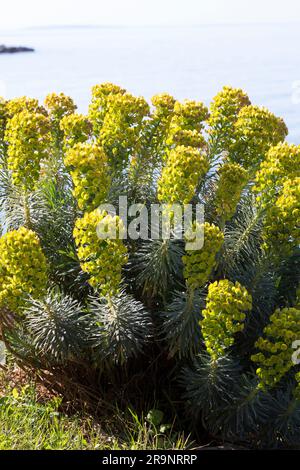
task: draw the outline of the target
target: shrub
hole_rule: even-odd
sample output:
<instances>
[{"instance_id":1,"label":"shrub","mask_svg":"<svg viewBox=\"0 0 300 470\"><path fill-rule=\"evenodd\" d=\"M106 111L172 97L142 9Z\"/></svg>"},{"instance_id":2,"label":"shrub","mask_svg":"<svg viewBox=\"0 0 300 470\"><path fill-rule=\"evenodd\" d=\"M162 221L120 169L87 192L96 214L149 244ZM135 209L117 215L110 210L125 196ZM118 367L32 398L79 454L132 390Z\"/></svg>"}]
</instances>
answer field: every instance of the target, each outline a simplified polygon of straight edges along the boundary
<instances>
[{"instance_id":1,"label":"shrub","mask_svg":"<svg viewBox=\"0 0 300 470\"><path fill-rule=\"evenodd\" d=\"M37 101L25 97L9 101L0 100L0 207L4 234L0 240L0 311L1 333L6 346L22 367L34 369L46 386L56 389L67 397L95 407L106 393L122 401L132 395L141 406L150 400L161 400L169 416L175 410L188 425L201 432L204 428L217 439L245 442L254 447L300 446L300 416L299 367L292 359L293 341L300 339L299 323L300 239L299 147L284 142L288 131L283 121L265 109L252 105L243 90L226 87L215 97L209 111L203 103L188 100L181 102L166 94L153 96L151 108L143 98L136 98L115 84L95 85L88 116L74 114L76 107L71 99L62 94L47 96L44 108ZM127 196L127 204L136 204L140 213L152 204L164 203L169 210L172 237L166 240L152 235L152 225L145 231L130 214L122 218L111 211L119 205L119 196ZM204 231L204 246L190 250L191 233L186 231L181 238L176 236L175 215L170 208L175 201L181 205L200 203L205 204L205 224L194 224L194 230ZM136 237L126 238L126 228L134 224ZM105 237L115 229L120 236L112 240ZM99 203L107 205L99 211Z\"/></svg>"}]
</instances>

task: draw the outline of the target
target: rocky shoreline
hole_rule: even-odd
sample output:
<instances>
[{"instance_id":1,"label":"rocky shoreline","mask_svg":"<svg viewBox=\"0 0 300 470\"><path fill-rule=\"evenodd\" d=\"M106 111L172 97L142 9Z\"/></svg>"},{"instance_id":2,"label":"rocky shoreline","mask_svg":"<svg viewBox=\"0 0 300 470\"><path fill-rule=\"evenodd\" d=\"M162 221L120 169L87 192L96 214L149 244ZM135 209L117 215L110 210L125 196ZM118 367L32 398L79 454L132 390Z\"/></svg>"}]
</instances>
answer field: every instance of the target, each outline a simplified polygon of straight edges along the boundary
<instances>
[{"instance_id":1,"label":"rocky shoreline","mask_svg":"<svg viewBox=\"0 0 300 470\"><path fill-rule=\"evenodd\" d=\"M3 53L10 53L27 52L34 52L34 50L33 48L23 47L22 46L16 47L8 47L4 45L0 45L0 54Z\"/></svg>"}]
</instances>

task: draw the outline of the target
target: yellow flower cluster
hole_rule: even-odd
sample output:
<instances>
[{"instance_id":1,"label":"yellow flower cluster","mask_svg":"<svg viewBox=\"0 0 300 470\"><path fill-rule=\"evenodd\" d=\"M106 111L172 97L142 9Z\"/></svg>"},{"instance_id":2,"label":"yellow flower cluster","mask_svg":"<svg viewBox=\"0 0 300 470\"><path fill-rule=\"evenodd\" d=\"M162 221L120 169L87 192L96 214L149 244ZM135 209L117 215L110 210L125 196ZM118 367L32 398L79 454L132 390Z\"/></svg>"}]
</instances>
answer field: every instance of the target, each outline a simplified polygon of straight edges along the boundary
<instances>
[{"instance_id":1,"label":"yellow flower cluster","mask_svg":"<svg viewBox=\"0 0 300 470\"><path fill-rule=\"evenodd\" d=\"M171 150L165 167L163 168L161 176L158 182L158 200L167 204L180 203L184 204L189 203L194 195L197 184L205 175L209 168L208 160L206 155L193 147L178 146Z\"/></svg>"},{"instance_id":2,"label":"yellow flower cluster","mask_svg":"<svg viewBox=\"0 0 300 470\"><path fill-rule=\"evenodd\" d=\"M298 245L300 241L300 224L299 220L300 196L300 146L291 145L285 142L270 148L265 159L261 164L259 170L256 174L255 183L253 190L257 195L257 201L266 211L263 233L266 249L273 249L275 255L288 254L293 247Z\"/></svg>"},{"instance_id":3,"label":"yellow flower cluster","mask_svg":"<svg viewBox=\"0 0 300 470\"><path fill-rule=\"evenodd\" d=\"M196 228L194 225L194 231L199 233L203 232L204 240L203 247L199 250L186 250L186 254L182 258L184 266L184 277L189 288L194 290L203 286L208 280L210 275L216 264L216 256L222 246L225 237L218 227L213 224L205 223L203 225L198 223ZM190 242L191 238L189 234L187 241Z\"/></svg>"},{"instance_id":4,"label":"yellow flower cluster","mask_svg":"<svg viewBox=\"0 0 300 470\"><path fill-rule=\"evenodd\" d=\"M299 285L296 291L296 303L295 305L300 307L300 285Z\"/></svg>"},{"instance_id":5,"label":"yellow flower cluster","mask_svg":"<svg viewBox=\"0 0 300 470\"><path fill-rule=\"evenodd\" d=\"M64 146L66 149L73 146L78 143L82 143L88 141L92 134L92 125L88 118L81 114L70 114L63 117L60 123L60 128L64 133Z\"/></svg>"},{"instance_id":6,"label":"yellow flower cluster","mask_svg":"<svg viewBox=\"0 0 300 470\"><path fill-rule=\"evenodd\" d=\"M110 186L110 181L109 168L106 156L101 146L96 144L84 143L78 143L67 150L64 160L66 166L71 168L70 172L74 186L73 194L77 200L79 208L85 210L90 210L94 209L104 202L107 196Z\"/></svg>"},{"instance_id":7,"label":"yellow flower cluster","mask_svg":"<svg viewBox=\"0 0 300 470\"><path fill-rule=\"evenodd\" d=\"M174 97L166 93L162 93L153 96L151 100L152 103L155 107L150 116L150 119L146 120L143 129L143 141L141 151L145 150L148 154L150 149L150 158L154 158L154 160L159 160L161 151L165 150L168 133L171 120L174 113L174 109L175 101ZM155 154L151 155L151 150Z\"/></svg>"},{"instance_id":8,"label":"yellow flower cluster","mask_svg":"<svg viewBox=\"0 0 300 470\"><path fill-rule=\"evenodd\" d=\"M184 145L198 148L205 146L205 140L201 133L204 127L204 123L208 116L208 109L203 103L190 100L185 100L183 103L177 101L174 106L174 115L170 124L169 135L167 141L168 145Z\"/></svg>"},{"instance_id":9,"label":"yellow flower cluster","mask_svg":"<svg viewBox=\"0 0 300 470\"><path fill-rule=\"evenodd\" d=\"M264 330L264 337L260 337L257 341L255 345L259 352L251 357L252 361L258 364L259 368L256 371L260 381L259 388L271 387L277 384L286 373L293 367L292 356L294 351L292 347L293 342L299 339L300 335L300 310L296 308L289 308L278 309L270 316L270 322Z\"/></svg>"},{"instance_id":10,"label":"yellow flower cluster","mask_svg":"<svg viewBox=\"0 0 300 470\"><path fill-rule=\"evenodd\" d=\"M118 293L121 277L122 266L127 262L127 250L122 240L124 232L124 227L121 219L117 216L112 216L103 211L96 210L90 213L86 213L82 218L77 220L74 229L74 237L77 247L77 251L82 270L90 275L89 283L93 287L100 290L102 295L114 295ZM112 236L107 238L103 238L103 233Z\"/></svg>"},{"instance_id":11,"label":"yellow flower cluster","mask_svg":"<svg viewBox=\"0 0 300 470\"><path fill-rule=\"evenodd\" d=\"M295 378L297 383L297 385L294 391L294 396L296 399L296 400L300 401L300 372L299 372L295 374Z\"/></svg>"},{"instance_id":12,"label":"yellow flower cluster","mask_svg":"<svg viewBox=\"0 0 300 470\"><path fill-rule=\"evenodd\" d=\"M247 168L254 168L264 159L266 154L271 147L283 141L288 133L287 127L282 119L277 117L265 108L256 106L246 106L241 109L239 113L238 118L235 124L235 141L230 149L230 157L235 161L241 164Z\"/></svg>"},{"instance_id":13,"label":"yellow flower cluster","mask_svg":"<svg viewBox=\"0 0 300 470\"><path fill-rule=\"evenodd\" d=\"M117 170L121 170L127 166L130 157L134 152L138 144L138 139L141 129L144 117L148 116L150 111L148 103L141 97L135 97L128 93L122 94L112 94L107 97L107 108L98 140L104 148L105 152L109 157L110 163L113 168Z\"/></svg>"},{"instance_id":14,"label":"yellow flower cluster","mask_svg":"<svg viewBox=\"0 0 300 470\"><path fill-rule=\"evenodd\" d=\"M21 186L24 190L34 190L40 174L41 161L47 157L47 151L49 150L50 136L49 132L50 128L48 119L43 114L33 113L25 110L16 114L8 121L5 135L5 139L8 144L8 156L7 161L9 169L12 173L13 184Z\"/></svg>"},{"instance_id":15,"label":"yellow flower cluster","mask_svg":"<svg viewBox=\"0 0 300 470\"><path fill-rule=\"evenodd\" d=\"M35 298L39 298L45 292L47 280L47 266L46 259L42 251L38 237L34 232L23 227L7 233L0 238L0 305L7 308L12 311L16 312L23 304L25 298L29 295Z\"/></svg>"},{"instance_id":16,"label":"yellow flower cluster","mask_svg":"<svg viewBox=\"0 0 300 470\"><path fill-rule=\"evenodd\" d=\"M228 150L234 138L234 125L242 108L251 104L248 96L241 89L225 86L214 98L210 107L210 115L208 120L208 124L210 127L209 132L211 140L217 147L217 151Z\"/></svg>"},{"instance_id":17,"label":"yellow flower cluster","mask_svg":"<svg viewBox=\"0 0 300 470\"><path fill-rule=\"evenodd\" d=\"M265 207L270 203L274 204L274 198L282 188L285 181L295 178L300 176L300 146L297 146L284 142L270 148L266 156L265 160L261 163L259 171L256 173L254 191L258 195L257 200Z\"/></svg>"},{"instance_id":18,"label":"yellow flower cluster","mask_svg":"<svg viewBox=\"0 0 300 470\"><path fill-rule=\"evenodd\" d=\"M188 146L196 148L203 148L206 144L206 142L204 138L201 133L195 130L190 130L178 129L174 135L172 136L172 140L175 145L181 145Z\"/></svg>"},{"instance_id":19,"label":"yellow flower cluster","mask_svg":"<svg viewBox=\"0 0 300 470\"><path fill-rule=\"evenodd\" d=\"M55 122L59 122L62 118L64 116L74 113L77 107L74 103L73 99L71 97L67 96L63 93L55 94L57 93L52 93L47 95L44 102L45 106L49 113L50 118Z\"/></svg>"},{"instance_id":20,"label":"yellow flower cluster","mask_svg":"<svg viewBox=\"0 0 300 470\"><path fill-rule=\"evenodd\" d=\"M146 146L146 151L151 148L153 155L149 158L160 161L165 157L165 150L167 143L167 139L171 121L174 114L175 101L174 97L165 93L152 96L152 103L155 108L151 115L151 119L145 123L144 134L144 140L143 145Z\"/></svg>"},{"instance_id":21,"label":"yellow flower cluster","mask_svg":"<svg viewBox=\"0 0 300 470\"><path fill-rule=\"evenodd\" d=\"M162 93L152 97L152 103L155 107L151 112L149 118L144 120L139 138L138 150L130 159L130 166L128 170L128 175L135 188L138 186L142 192L145 187L150 186L154 173L161 167L162 163L165 159L166 153L168 131L173 114L175 100L170 94Z\"/></svg>"},{"instance_id":22,"label":"yellow flower cluster","mask_svg":"<svg viewBox=\"0 0 300 470\"><path fill-rule=\"evenodd\" d=\"M174 113L177 119L176 119L181 128L188 129L192 130L195 129L199 131L203 129L205 120L208 118L208 108L201 102L190 100L184 100L182 103L178 101L175 104L174 109Z\"/></svg>"},{"instance_id":23,"label":"yellow flower cluster","mask_svg":"<svg viewBox=\"0 0 300 470\"><path fill-rule=\"evenodd\" d=\"M12 118L15 114L17 114L26 110L32 113L37 113L47 115L47 113L45 109L41 106L39 104L38 100L36 99L23 96L24 97L20 97L9 100L6 105L6 109L7 111L8 117Z\"/></svg>"},{"instance_id":24,"label":"yellow flower cluster","mask_svg":"<svg viewBox=\"0 0 300 470\"><path fill-rule=\"evenodd\" d=\"M113 95L121 95L127 92L126 90L118 86L108 82L98 85L94 86L92 89L92 98L91 103L89 107L89 117L93 125L93 127L96 137L100 137L99 136L108 107L108 98Z\"/></svg>"},{"instance_id":25,"label":"yellow flower cluster","mask_svg":"<svg viewBox=\"0 0 300 470\"><path fill-rule=\"evenodd\" d=\"M289 254L293 247L299 246L300 242L300 177L296 177L296 178L284 181L282 190L274 205L268 208L266 215L263 231L263 236L265 243L265 248L273 248L276 254L283 253Z\"/></svg>"},{"instance_id":26,"label":"yellow flower cluster","mask_svg":"<svg viewBox=\"0 0 300 470\"><path fill-rule=\"evenodd\" d=\"M234 215L236 208L241 196L242 191L248 179L247 171L240 165L235 163L226 162L218 169L219 180L215 195L216 212L223 220L227 221Z\"/></svg>"},{"instance_id":27,"label":"yellow flower cluster","mask_svg":"<svg viewBox=\"0 0 300 470\"><path fill-rule=\"evenodd\" d=\"M235 333L243 330L246 316L245 312L251 310L252 306L252 297L245 288L237 282L233 283L228 280L220 280L209 285L208 289L208 293L206 301L206 309L202 311L203 318L200 322L202 333L207 350L213 360L216 360L224 355L227 348L233 345Z\"/></svg>"}]
</instances>

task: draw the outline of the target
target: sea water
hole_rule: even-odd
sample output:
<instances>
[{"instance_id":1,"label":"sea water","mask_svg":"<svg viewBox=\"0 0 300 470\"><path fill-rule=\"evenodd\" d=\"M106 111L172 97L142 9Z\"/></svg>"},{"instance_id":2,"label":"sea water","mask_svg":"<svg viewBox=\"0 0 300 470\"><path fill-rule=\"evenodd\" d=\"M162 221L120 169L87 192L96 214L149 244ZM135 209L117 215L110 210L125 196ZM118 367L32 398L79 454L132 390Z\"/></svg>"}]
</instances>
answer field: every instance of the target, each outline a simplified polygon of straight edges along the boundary
<instances>
[{"instance_id":1,"label":"sea water","mask_svg":"<svg viewBox=\"0 0 300 470\"><path fill-rule=\"evenodd\" d=\"M0 33L0 44L29 46L35 48L35 53L5 54L0 55L0 94L8 98L23 95L33 96L42 100L47 93L54 91L70 94L75 100L80 112L86 112L90 98L91 85L108 81L121 85L134 94L143 95L148 99L158 92L169 92L179 99L187 98L201 100L208 104L214 95L225 85L243 88L247 91L253 103L267 107L277 115L283 117L289 128L289 141L300 144L300 24L243 25L207 25L188 27L86 27L55 27L24 29Z\"/></svg>"}]
</instances>

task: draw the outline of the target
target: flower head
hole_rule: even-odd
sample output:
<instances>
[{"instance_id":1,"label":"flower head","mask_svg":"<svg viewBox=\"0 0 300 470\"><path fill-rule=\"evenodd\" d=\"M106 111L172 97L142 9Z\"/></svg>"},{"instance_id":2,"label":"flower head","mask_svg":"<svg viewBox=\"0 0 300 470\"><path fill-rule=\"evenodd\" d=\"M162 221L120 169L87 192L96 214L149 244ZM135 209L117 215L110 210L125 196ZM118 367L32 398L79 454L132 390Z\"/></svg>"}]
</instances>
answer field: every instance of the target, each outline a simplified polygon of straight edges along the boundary
<instances>
[{"instance_id":1,"label":"flower head","mask_svg":"<svg viewBox=\"0 0 300 470\"><path fill-rule=\"evenodd\" d=\"M234 214L242 193L242 191L248 179L248 173L241 165L234 163L226 162L219 168L218 173L219 178L215 196L216 211L218 215L225 220L229 220Z\"/></svg>"},{"instance_id":2,"label":"flower head","mask_svg":"<svg viewBox=\"0 0 300 470\"><path fill-rule=\"evenodd\" d=\"M277 117L265 108L256 106L246 106L240 110L237 121L235 123L235 141L229 149L231 159L236 162L241 164L246 168L256 168L264 159L269 149L281 142L283 142L288 133L287 127L282 119Z\"/></svg>"},{"instance_id":3,"label":"flower head","mask_svg":"<svg viewBox=\"0 0 300 470\"><path fill-rule=\"evenodd\" d=\"M73 146L78 143L83 143L87 141L91 137L92 133L92 125L88 118L81 114L68 114L62 118L60 124L60 128L64 133L64 146L66 149Z\"/></svg>"},{"instance_id":4,"label":"flower head","mask_svg":"<svg viewBox=\"0 0 300 470\"><path fill-rule=\"evenodd\" d=\"M110 175L107 158L102 147L96 144L82 143L78 143L67 150L64 161L66 166L70 168L70 172L74 186L73 194L77 201L80 209L89 210L94 209L104 202L107 196L110 186Z\"/></svg>"},{"instance_id":5,"label":"flower head","mask_svg":"<svg viewBox=\"0 0 300 470\"><path fill-rule=\"evenodd\" d=\"M194 195L197 185L205 175L207 173L209 166L206 155L202 152L192 147L178 146L171 150L165 167L163 168L161 176L158 182L158 197L159 201L169 204L178 203L189 203Z\"/></svg>"},{"instance_id":6,"label":"flower head","mask_svg":"<svg viewBox=\"0 0 300 470\"><path fill-rule=\"evenodd\" d=\"M196 289L201 287L208 281L212 271L214 269L216 262L216 257L222 246L224 239L224 235L217 226L205 222L204 225L198 224L194 227L194 230L203 230L204 242L202 249L198 250L186 250L186 254L182 258L184 266L184 277L186 280L187 286L192 289Z\"/></svg>"},{"instance_id":7,"label":"flower head","mask_svg":"<svg viewBox=\"0 0 300 470\"><path fill-rule=\"evenodd\" d=\"M20 186L24 189L29 190L34 190L40 175L41 165L42 159L47 159L50 141L50 127L48 118L42 114L25 110L16 114L8 121L5 134L5 139L8 144L7 159L8 168L12 173L12 177L14 184Z\"/></svg>"},{"instance_id":8,"label":"flower head","mask_svg":"<svg viewBox=\"0 0 300 470\"><path fill-rule=\"evenodd\" d=\"M228 150L234 140L234 124L236 123L240 110L246 106L249 106L251 103L248 96L241 89L225 86L214 98L210 107L210 115L208 120L210 139L214 144L219 152Z\"/></svg>"},{"instance_id":9,"label":"flower head","mask_svg":"<svg viewBox=\"0 0 300 470\"><path fill-rule=\"evenodd\" d=\"M24 96L16 98L7 101L6 106L7 114L9 118L11 118L16 114L17 114L26 110L32 113L37 113L47 115L46 109L39 105L39 103L37 99Z\"/></svg>"}]
</instances>

